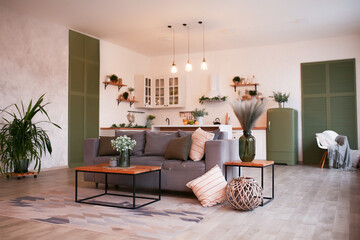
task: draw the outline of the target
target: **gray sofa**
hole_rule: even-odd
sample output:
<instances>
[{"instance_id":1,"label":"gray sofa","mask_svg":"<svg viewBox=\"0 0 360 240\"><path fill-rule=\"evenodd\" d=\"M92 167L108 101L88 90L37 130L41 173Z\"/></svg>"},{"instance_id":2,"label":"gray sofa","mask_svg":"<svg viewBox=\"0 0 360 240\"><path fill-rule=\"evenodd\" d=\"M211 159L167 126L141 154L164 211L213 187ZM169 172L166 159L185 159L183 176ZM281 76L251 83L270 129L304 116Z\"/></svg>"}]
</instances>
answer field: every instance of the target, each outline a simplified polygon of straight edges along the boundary
<instances>
[{"instance_id":1,"label":"gray sofa","mask_svg":"<svg viewBox=\"0 0 360 240\"><path fill-rule=\"evenodd\" d=\"M195 161L189 160L185 161L177 160L168 160L163 157L165 156L153 156L145 155L144 149L139 149L143 151L143 152L137 156L130 156L130 162L131 165L161 166L162 170L161 174L162 190L179 191L192 191L186 187L186 183L202 175L216 165L218 165L224 171L224 164L225 162L239 159L238 145L238 141L236 140L227 139L226 132L218 132L218 140L207 141L205 147L205 156L203 160L199 161ZM111 156L98 156L99 148L99 138L91 138L84 141L84 166L104 163L108 163ZM158 173L150 173L148 174L139 175L136 180L137 184L136 188L156 189L158 185ZM108 184L128 187L132 186L132 178L128 176L112 175L108 175ZM85 181L91 181L97 183L105 183L104 174L90 173L85 173ZM146 140L143 147L146 148ZM119 136L118 132L115 136Z\"/></svg>"}]
</instances>

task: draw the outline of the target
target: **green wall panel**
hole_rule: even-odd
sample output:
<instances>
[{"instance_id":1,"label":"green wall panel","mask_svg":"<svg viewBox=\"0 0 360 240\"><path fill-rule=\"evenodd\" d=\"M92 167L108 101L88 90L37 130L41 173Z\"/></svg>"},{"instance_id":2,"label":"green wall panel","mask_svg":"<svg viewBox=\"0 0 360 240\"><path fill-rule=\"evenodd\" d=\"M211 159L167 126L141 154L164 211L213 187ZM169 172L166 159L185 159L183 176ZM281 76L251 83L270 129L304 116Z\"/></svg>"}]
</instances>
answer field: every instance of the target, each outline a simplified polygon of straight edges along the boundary
<instances>
[{"instance_id":1,"label":"green wall panel","mask_svg":"<svg viewBox=\"0 0 360 240\"><path fill-rule=\"evenodd\" d=\"M326 91L326 69L324 65L322 64L312 64L314 65L307 66L302 68L302 90L303 94L314 94L325 93Z\"/></svg>"},{"instance_id":2,"label":"green wall panel","mask_svg":"<svg viewBox=\"0 0 360 240\"><path fill-rule=\"evenodd\" d=\"M83 165L83 146L85 138L94 138L98 137L99 129L99 52L99 42L98 40L73 31L69 31L69 166L71 167Z\"/></svg>"},{"instance_id":3,"label":"green wall panel","mask_svg":"<svg viewBox=\"0 0 360 240\"><path fill-rule=\"evenodd\" d=\"M350 60L350 61L337 62L329 63L329 72L330 88L330 92L333 93L345 93L347 92L354 93L355 89L355 70L354 61Z\"/></svg>"}]
</instances>

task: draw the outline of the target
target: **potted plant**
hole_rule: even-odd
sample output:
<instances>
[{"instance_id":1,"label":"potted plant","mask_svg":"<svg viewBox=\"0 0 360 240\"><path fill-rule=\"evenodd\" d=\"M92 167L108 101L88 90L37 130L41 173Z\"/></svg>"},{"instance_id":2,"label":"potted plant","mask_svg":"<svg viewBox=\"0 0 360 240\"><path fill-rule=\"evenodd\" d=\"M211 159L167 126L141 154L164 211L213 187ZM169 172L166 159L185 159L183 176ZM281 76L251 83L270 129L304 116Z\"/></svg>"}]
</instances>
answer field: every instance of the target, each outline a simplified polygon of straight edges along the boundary
<instances>
[{"instance_id":1,"label":"potted plant","mask_svg":"<svg viewBox=\"0 0 360 240\"><path fill-rule=\"evenodd\" d=\"M111 82L116 83L118 82L118 79L117 75L113 74L109 77L109 78Z\"/></svg>"},{"instance_id":2,"label":"potted plant","mask_svg":"<svg viewBox=\"0 0 360 240\"><path fill-rule=\"evenodd\" d=\"M286 93L277 92L273 92L273 96L272 96L277 103L278 101L279 107L280 108L284 108L285 101L286 102L287 102L289 98L290 94L291 93L286 94Z\"/></svg>"},{"instance_id":3,"label":"potted plant","mask_svg":"<svg viewBox=\"0 0 360 240\"><path fill-rule=\"evenodd\" d=\"M250 96L253 97L257 95L257 90L250 90L248 91Z\"/></svg>"},{"instance_id":4,"label":"potted plant","mask_svg":"<svg viewBox=\"0 0 360 240\"><path fill-rule=\"evenodd\" d=\"M111 144L114 150L120 152L119 159L117 166L120 167L126 168L130 167L130 151L135 147L136 143L136 141L125 135L123 136L117 137L116 139L112 140L111 139Z\"/></svg>"},{"instance_id":5,"label":"potted plant","mask_svg":"<svg viewBox=\"0 0 360 240\"><path fill-rule=\"evenodd\" d=\"M122 95L122 98L126 100L128 99L129 95L129 93L128 92L124 92Z\"/></svg>"},{"instance_id":6,"label":"potted plant","mask_svg":"<svg viewBox=\"0 0 360 240\"><path fill-rule=\"evenodd\" d=\"M240 85L241 79L239 76L235 76L233 79L234 84L236 85Z\"/></svg>"},{"instance_id":7,"label":"potted plant","mask_svg":"<svg viewBox=\"0 0 360 240\"><path fill-rule=\"evenodd\" d=\"M153 124L152 120L156 118L154 115L148 115L145 126L147 127L145 128L151 128L151 127Z\"/></svg>"},{"instance_id":8,"label":"potted plant","mask_svg":"<svg viewBox=\"0 0 360 240\"><path fill-rule=\"evenodd\" d=\"M129 87L128 89L129 95L129 99L132 100L133 98L133 93L135 89L133 87Z\"/></svg>"},{"instance_id":9,"label":"potted plant","mask_svg":"<svg viewBox=\"0 0 360 240\"><path fill-rule=\"evenodd\" d=\"M197 108L191 112L192 116L196 119L199 124L199 125L203 125L203 117L208 115L208 111L207 113L204 107L203 109L197 109Z\"/></svg>"},{"instance_id":10,"label":"potted plant","mask_svg":"<svg viewBox=\"0 0 360 240\"><path fill-rule=\"evenodd\" d=\"M243 134L239 140L239 151L240 159L245 162L250 162L254 160L255 156L255 138L251 134L251 130L254 126L259 117L265 112L267 104L265 100L263 101L254 98L249 101L242 101L240 100L235 102L232 106L234 112L240 123L243 130Z\"/></svg>"},{"instance_id":11,"label":"potted plant","mask_svg":"<svg viewBox=\"0 0 360 240\"><path fill-rule=\"evenodd\" d=\"M46 130L42 129L38 124L49 124L61 129L61 127L51 121L45 109L45 107L50 103L43 103L44 95L42 95L33 106L32 99L26 109L21 101L21 108L16 103L0 111L11 118L7 118L3 117L4 122L0 132L0 171L2 175L6 175L8 172L25 173L28 171L28 167L31 162L35 161L34 169L38 168L38 172L40 172L41 166L41 159L43 155L47 153L52 154L52 149L51 142ZM35 115L37 119L38 113L44 114L47 120L39 121L34 121ZM16 110L15 112L8 110L12 106L14 106Z\"/></svg>"}]
</instances>

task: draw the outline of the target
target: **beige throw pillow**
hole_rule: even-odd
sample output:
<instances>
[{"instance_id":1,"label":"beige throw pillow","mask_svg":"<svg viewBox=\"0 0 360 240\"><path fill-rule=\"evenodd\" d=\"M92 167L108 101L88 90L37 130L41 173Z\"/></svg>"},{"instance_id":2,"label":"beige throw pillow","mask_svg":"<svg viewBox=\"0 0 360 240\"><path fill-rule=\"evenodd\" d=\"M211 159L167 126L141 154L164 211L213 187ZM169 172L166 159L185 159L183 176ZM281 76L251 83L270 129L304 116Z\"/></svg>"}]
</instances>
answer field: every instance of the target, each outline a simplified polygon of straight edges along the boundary
<instances>
[{"instance_id":1,"label":"beige throw pillow","mask_svg":"<svg viewBox=\"0 0 360 240\"><path fill-rule=\"evenodd\" d=\"M214 133L210 133L205 131L200 128L198 128L192 135L192 143L189 156L191 160L195 161L199 161L203 158L205 151L205 142L211 140L213 140L214 136Z\"/></svg>"},{"instance_id":2,"label":"beige throw pillow","mask_svg":"<svg viewBox=\"0 0 360 240\"><path fill-rule=\"evenodd\" d=\"M204 208L205 207L209 207L225 201L225 188L227 183L218 165L217 165L211 169L203 175L191 181L186 184L187 187L192 189L192 190Z\"/></svg>"}]
</instances>

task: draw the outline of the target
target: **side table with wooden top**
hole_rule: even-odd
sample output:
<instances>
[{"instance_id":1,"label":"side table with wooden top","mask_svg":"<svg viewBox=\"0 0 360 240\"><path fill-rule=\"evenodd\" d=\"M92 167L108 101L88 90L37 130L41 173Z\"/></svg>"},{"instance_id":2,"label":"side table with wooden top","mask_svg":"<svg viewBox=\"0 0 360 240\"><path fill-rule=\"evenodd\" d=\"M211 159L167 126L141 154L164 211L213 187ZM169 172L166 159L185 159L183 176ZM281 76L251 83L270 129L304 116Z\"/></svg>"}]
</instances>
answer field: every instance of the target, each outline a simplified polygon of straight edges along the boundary
<instances>
[{"instance_id":1,"label":"side table with wooden top","mask_svg":"<svg viewBox=\"0 0 360 240\"><path fill-rule=\"evenodd\" d=\"M261 186L264 191L264 168L272 166L272 192L271 197L265 197L265 196L262 198L269 200L265 202L263 201L261 205L259 206L263 206L271 202L274 198L274 161L259 160L255 160L251 162L234 161L232 162L226 162L225 165L225 178L227 181L227 168L230 167L238 167L239 169L239 177L242 176L242 167L255 168L260 168L261 170Z\"/></svg>"}]
</instances>

